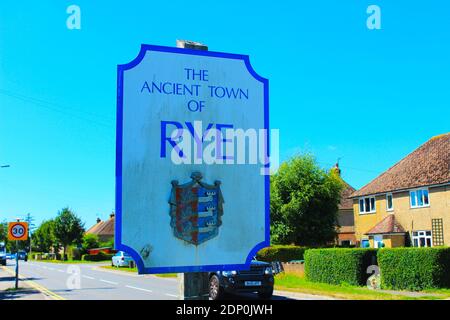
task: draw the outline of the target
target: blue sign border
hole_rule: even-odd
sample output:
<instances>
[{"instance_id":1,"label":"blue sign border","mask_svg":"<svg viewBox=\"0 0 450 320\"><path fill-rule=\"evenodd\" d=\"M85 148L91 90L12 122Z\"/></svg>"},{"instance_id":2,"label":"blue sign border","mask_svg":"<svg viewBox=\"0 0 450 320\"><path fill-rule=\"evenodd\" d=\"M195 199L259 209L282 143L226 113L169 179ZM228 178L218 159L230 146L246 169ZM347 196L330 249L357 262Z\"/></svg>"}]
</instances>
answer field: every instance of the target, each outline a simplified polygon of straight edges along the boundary
<instances>
[{"instance_id":1,"label":"blue sign border","mask_svg":"<svg viewBox=\"0 0 450 320\"><path fill-rule=\"evenodd\" d=\"M122 147L123 125L123 77L124 71L132 69L142 61L147 51L155 51L191 55L215 57L227 59L243 60L250 74L257 80L263 83L264 89L264 127L269 133L269 105L268 92L269 88L268 79L262 77L257 74L250 63L249 56L235 54L170 47L142 44L138 56L128 64L118 65L117 74L117 112L116 135L116 187L115 191L116 195L115 204L116 213L115 224L115 245L116 249L126 252L131 255L137 265L139 274L160 273L206 272L211 271L234 270L244 270L250 268L250 264L253 258L259 250L270 245L270 176L265 174L265 240L254 247L248 255L245 264L204 265L200 266L153 267L145 268L144 264L139 254L132 248L122 244ZM267 145L268 153L270 155L269 145ZM269 171L269 165L265 166Z\"/></svg>"}]
</instances>

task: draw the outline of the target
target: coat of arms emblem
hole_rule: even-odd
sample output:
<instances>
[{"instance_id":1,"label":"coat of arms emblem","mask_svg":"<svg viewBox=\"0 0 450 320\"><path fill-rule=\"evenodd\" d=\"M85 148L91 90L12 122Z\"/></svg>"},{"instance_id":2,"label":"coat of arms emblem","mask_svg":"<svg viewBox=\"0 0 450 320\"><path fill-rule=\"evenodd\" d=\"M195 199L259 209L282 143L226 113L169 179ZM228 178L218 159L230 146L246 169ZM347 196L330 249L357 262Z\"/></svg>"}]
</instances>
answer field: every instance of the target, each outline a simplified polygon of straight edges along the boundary
<instances>
[{"instance_id":1,"label":"coat of arms emblem","mask_svg":"<svg viewBox=\"0 0 450 320\"><path fill-rule=\"evenodd\" d=\"M176 237L189 243L196 245L203 243L217 236L219 228L222 223L221 218L223 214L223 199L220 187L220 182L216 181L212 186L201 181L202 175L198 172L194 172L191 176L192 181L181 185L176 181L172 181L172 188L170 200L170 206L171 226Z\"/></svg>"}]
</instances>

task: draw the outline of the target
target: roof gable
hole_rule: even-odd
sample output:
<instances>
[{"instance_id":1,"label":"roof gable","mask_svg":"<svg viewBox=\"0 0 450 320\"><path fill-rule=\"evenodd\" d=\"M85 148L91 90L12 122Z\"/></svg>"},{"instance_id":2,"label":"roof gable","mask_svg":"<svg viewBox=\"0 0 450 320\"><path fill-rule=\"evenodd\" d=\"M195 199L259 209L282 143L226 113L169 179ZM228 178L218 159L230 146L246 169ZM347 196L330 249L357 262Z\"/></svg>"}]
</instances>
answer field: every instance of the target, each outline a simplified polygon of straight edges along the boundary
<instances>
[{"instance_id":1,"label":"roof gable","mask_svg":"<svg viewBox=\"0 0 450 320\"><path fill-rule=\"evenodd\" d=\"M356 190L351 186L343 180L342 180L344 183L344 188L341 194L341 197L339 207L340 210L352 210L353 208L353 201L350 197Z\"/></svg>"},{"instance_id":2,"label":"roof gable","mask_svg":"<svg viewBox=\"0 0 450 320\"><path fill-rule=\"evenodd\" d=\"M87 234L95 234L99 236L114 236L115 222L115 218L113 215L112 217L106 221L101 221L96 224L86 231Z\"/></svg>"},{"instance_id":3,"label":"roof gable","mask_svg":"<svg viewBox=\"0 0 450 320\"><path fill-rule=\"evenodd\" d=\"M445 184L450 182L450 133L434 137L421 146L396 164L359 190L353 193L350 197L355 197L389 192L427 186Z\"/></svg>"}]
</instances>

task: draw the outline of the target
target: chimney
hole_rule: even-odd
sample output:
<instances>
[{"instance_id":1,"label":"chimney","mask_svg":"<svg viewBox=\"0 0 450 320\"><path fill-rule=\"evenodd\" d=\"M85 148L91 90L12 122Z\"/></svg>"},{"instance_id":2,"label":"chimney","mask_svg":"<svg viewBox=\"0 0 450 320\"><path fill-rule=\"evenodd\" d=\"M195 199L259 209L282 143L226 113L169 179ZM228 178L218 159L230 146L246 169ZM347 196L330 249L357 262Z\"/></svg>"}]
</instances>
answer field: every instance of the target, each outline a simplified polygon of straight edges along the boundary
<instances>
[{"instance_id":1,"label":"chimney","mask_svg":"<svg viewBox=\"0 0 450 320\"><path fill-rule=\"evenodd\" d=\"M97 223L100 223L101 221L100 217L99 219L98 217L96 220Z\"/></svg>"},{"instance_id":2,"label":"chimney","mask_svg":"<svg viewBox=\"0 0 450 320\"><path fill-rule=\"evenodd\" d=\"M333 170L340 176L341 174L341 169L339 167L339 162L337 162L332 169Z\"/></svg>"},{"instance_id":3,"label":"chimney","mask_svg":"<svg viewBox=\"0 0 450 320\"><path fill-rule=\"evenodd\" d=\"M114 218L115 214L113 211L110 215L110 218Z\"/></svg>"}]
</instances>

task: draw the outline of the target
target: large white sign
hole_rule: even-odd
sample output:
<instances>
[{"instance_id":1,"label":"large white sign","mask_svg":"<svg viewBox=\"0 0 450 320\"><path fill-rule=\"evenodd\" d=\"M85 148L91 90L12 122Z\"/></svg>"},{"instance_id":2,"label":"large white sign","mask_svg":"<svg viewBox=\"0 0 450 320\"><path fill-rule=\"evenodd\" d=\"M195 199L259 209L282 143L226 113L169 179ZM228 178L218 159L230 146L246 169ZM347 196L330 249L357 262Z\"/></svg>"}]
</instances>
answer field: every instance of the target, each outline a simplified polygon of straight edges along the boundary
<instances>
[{"instance_id":1,"label":"large white sign","mask_svg":"<svg viewBox=\"0 0 450 320\"><path fill-rule=\"evenodd\" d=\"M143 45L137 58L128 64L118 66L117 148L116 171L116 248L130 253L136 262L140 273L210 271L232 269L247 269L257 250L269 245L269 183L267 154L268 106L268 81L255 73L250 64L248 56L177 48Z\"/></svg>"}]
</instances>

